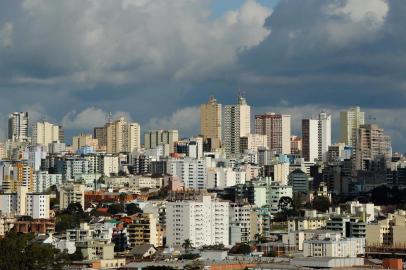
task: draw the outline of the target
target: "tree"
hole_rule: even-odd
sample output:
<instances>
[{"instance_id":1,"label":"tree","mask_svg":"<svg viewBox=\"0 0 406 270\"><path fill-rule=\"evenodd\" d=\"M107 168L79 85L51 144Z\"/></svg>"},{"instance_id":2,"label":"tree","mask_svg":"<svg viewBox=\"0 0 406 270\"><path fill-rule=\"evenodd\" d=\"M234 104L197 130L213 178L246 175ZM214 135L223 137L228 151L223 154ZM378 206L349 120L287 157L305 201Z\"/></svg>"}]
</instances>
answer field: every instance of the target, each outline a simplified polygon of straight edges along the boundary
<instances>
[{"instance_id":1,"label":"tree","mask_svg":"<svg viewBox=\"0 0 406 270\"><path fill-rule=\"evenodd\" d=\"M108 212L113 215L120 213L123 213L124 212L124 208L122 204L110 204L108 208Z\"/></svg>"},{"instance_id":2,"label":"tree","mask_svg":"<svg viewBox=\"0 0 406 270\"><path fill-rule=\"evenodd\" d=\"M56 221L55 230L59 233L64 232L68 229L71 229L79 226L80 222L80 219L76 216L68 214L61 214L56 217Z\"/></svg>"},{"instance_id":3,"label":"tree","mask_svg":"<svg viewBox=\"0 0 406 270\"><path fill-rule=\"evenodd\" d=\"M78 202L72 202L74 203L70 203L67 208L63 211L63 213L71 215L73 215L81 217L87 216L86 215L83 210L82 205Z\"/></svg>"},{"instance_id":4,"label":"tree","mask_svg":"<svg viewBox=\"0 0 406 270\"><path fill-rule=\"evenodd\" d=\"M281 197L278 204L278 208L283 212L285 212L291 209L293 209L293 202L292 198L285 196L283 197Z\"/></svg>"},{"instance_id":5,"label":"tree","mask_svg":"<svg viewBox=\"0 0 406 270\"><path fill-rule=\"evenodd\" d=\"M246 255L251 253L251 246L249 244L245 243L240 243L242 244L237 244L230 249L230 254L242 254Z\"/></svg>"},{"instance_id":6,"label":"tree","mask_svg":"<svg viewBox=\"0 0 406 270\"><path fill-rule=\"evenodd\" d=\"M73 202L75 203L70 203L66 209L56 216L56 230L58 233L66 231L66 229L69 229L77 227L80 223L81 222L86 222L90 219L88 215L84 212L81 204L77 202Z\"/></svg>"},{"instance_id":7,"label":"tree","mask_svg":"<svg viewBox=\"0 0 406 270\"><path fill-rule=\"evenodd\" d=\"M192 243L191 243L190 239L185 239L185 240L182 244L182 246L185 250L187 254L193 247Z\"/></svg>"},{"instance_id":8,"label":"tree","mask_svg":"<svg viewBox=\"0 0 406 270\"><path fill-rule=\"evenodd\" d=\"M175 270L177 269L170 266L148 266L142 269L147 270Z\"/></svg>"},{"instance_id":9,"label":"tree","mask_svg":"<svg viewBox=\"0 0 406 270\"><path fill-rule=\"evenodd\" d=\"M143 212L139 207L138 205L134 203L131 203L126 206L126 211L128 215L133 215L138 213L142 213Z\"/></svg>"},{"instance_id":10,"label":"tree","mask_svg":"<svg viewBox=\"0 0 406 270\"><path fill-rule=\"evenodd\" d=\"M44 244L34 241L34 234L24 234L13 232L8 232L4 239L0 239L0 269L15 270L30 270L35 269L44 270L49 269L62 270L65 266L69 264L68 256L66 253L62 252L48 244Z\"/></svg>"},{"instance_id":11,"label":"tree","mask_svg":"<svg viewBox=\"0 0 406 270\"><path fill-rule=\"evenodd\" d=\"M329 198L322 196L316 196L313 200L312 205L313 209L314 209L320 212L325 212L329 210L329 208L331 205Z\"/></svg>"},{"instance_id":12,"label":"tree","mask_svg":"<svg viewBox=\"0 0 406 270\"><path fill-rule=\"evenodd\" d=\"M188 270L203 270L205 266L205 264L201 261L195 260L197 261L194 261L186 265L185 265L183 269Z\"/></svg>"}]
</instances>

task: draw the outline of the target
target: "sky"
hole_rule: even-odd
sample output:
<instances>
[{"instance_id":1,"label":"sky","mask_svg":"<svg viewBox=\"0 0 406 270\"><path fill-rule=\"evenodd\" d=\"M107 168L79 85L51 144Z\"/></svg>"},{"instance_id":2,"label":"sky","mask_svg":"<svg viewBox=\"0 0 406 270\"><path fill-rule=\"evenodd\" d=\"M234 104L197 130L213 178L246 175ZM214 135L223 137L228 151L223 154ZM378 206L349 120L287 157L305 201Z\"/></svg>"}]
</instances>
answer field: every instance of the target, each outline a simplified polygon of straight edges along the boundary
<instances>
[{"instance_id":1,"label":"sky","mask_svg":"<svg viewBox=\"0 0 406 270\"><path fill-rule=\"evenodd\" d=\"M292 114L292 132L299 135L301 118L314 116L324 109L333 115L333 142L339 139L339 112L357 104L366 112L368 122L377 122L392 138L394 151L406 152L406 141L402 138L406 131L406 73L406 1L402 0L279 0L84 0L2 0L0 5L0 138L6 135L8 114L14 111L28 111L32 122L44 120L64 125L68 136L84 131L88 132L104 123L109 112L115 117L124 116L141 124L142 130L161 128L178 128L183 136L197 134L199 130L199 104L206 102L212 94L223 104L235 104L238 91L243 91L254 114L271 111Z\"/></svg>"}]
</instances>

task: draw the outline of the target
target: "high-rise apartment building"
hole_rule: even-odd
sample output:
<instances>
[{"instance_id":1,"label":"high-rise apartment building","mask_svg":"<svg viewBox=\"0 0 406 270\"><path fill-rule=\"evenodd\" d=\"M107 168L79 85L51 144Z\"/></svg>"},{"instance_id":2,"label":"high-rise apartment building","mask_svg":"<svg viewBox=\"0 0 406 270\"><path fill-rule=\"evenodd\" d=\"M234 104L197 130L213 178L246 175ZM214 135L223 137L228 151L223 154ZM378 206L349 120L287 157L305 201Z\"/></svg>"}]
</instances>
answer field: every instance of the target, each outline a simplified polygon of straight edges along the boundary
<instances>
[{"instance_id":1,"label":"high-rise apartment building","mask_svg":"<svg viewBox=\"0 0 406 270\"><path fill-rule=\"evenodd\" d=\"M93 136L98 142L98 146L101 148L105 148L107 144L107 138L106 129L103 127L95 127Z\"/></svg>"},{"instance_id":2,"label":"high-rise apartment building","mask_svg":"<svg viewBox=\"0 0 406 270\"><path fill-rule=\"evenodd\" d=\"M28 124L29 120L28 116L28 112L14 112L13 114L9 115L8 124L8 139L12 141L21 142L28 141Z\"/></svg>"},{"instance_id":3,"label":"high-rise apartment building","mask_svg":"<svg viewBox=\"0 0 406 270\"><path fill-rule=\"evenodd\" d=\"M72 146L74 151L76 151L83 147L88 146L93 147L94 151L98 149L98 140L93 138L91 134L86 134L82 133L82 134L73 137L72 142Z\"/></svg>"},{"instance_id":4,"label":"high-rise apartment building","mask_svg":"<svg viewBox=\"0 0 406 270\"><path fill-rule=\"evenodd\" d=\"M328 148L331 144L331 115L325 112L321 112L318 117L318 119L302 119L302 144L303 152L302 154L305 161L313 162L316 160L327 161Z\"/></svg>"},{"instance_id":5,"label":"high-rise apartment building","mask_svg":"<svg viewBox=\"0 0 406 270\"><path fill-rule=\"evenodd\" d=\"M302 152L302 138L298 136L293 135L290 139L291 147L291 154L301 154Z\"/></svg>"},{"instance_id":6,"label":"high-rise apartment building","mask_svg":"<svg viewBox=\"0 0 406 270\"><path fill-rule=\"evenodd\" d=\"M11 214L21 216L29 216L35 219L50 219L50 195L45 194L41 193L29 193L28 187L23 186L19 186L16 191L12 193L8 193L0 194L0 211L4 214Z\"/></svg>"},{"instance_id":7,"label":"high-rise apartment building","mask_svg":"<svg viewBox=\"0 0 406 270\"><path fill-rule=\"evenodd\" d=\"M106 149L107 153L133 152L136 149L140 148L140 125L137 123L127 123L123 117L120 117L119 119L113 122L110 122L105 125L106 135Z\"/></svg>"},{"instance_id":8,"label":"high-rise apartment building","mask_svg":"<svg viewBox=\"0 0 406 270\"><path fill-rule=\"evenodd\" d=\"M290 154L291 152L290 138L291 134L291 115L276 114L271 112L260 115L255 115L255 133L260 134L267 135L268 144L268 148L278 154Z\"/></svg>"},{"instance_id":9,"label":"high-rise apartment building","mask_svg":"<svg viewBox=\"0 0 406 270\"><path fill-rule=\"evenodd\" d=\"M222 125L222 106L217 101L214 97L210 97L209 102L200 106L200 128L201 134L205 140L210 141L212 151L221 147Z\"/></svg>"},{"instance_id":10,"label":"high-rise apartment building","mask_svg":"<svg viewBox=\"0 0 406 270\"><path fill-rule=\"evenodd\" d=\"M250 107L247 103L245 97L239 96L237 105L226 105L224 109L224 144L225 152L227 156L237 155L240 154L240 138L248 136L250 133Z\"/></svg>"},{"instance_id":11,"label":"high-rise apartment building","mask_svg":"<svg viewBox=\"0 0 406 270\"><path fill-rule=\"evenodd\" d=\"M318 158L319 149L318 151L319 144L318 141L318 120L312 119L303 119L302 122L302 155L305 161L315 162L313 161Z\"/></svg>"},{"instance_id":12,"label":"high-rise apartment building","mask_svg":"<svg viewBox=\"0 0 406 270\"><path fill-rule=\"evenodd\" d=\"M267 135L259 134L247 134L249 135L240 138L240 151L243 152L244 150L248 150L257 151L259 147L260 148L265 149L269 146L268 145Z\"/></svg>"},{"instance_id":13,"label":"high-rise apartment building","mask_svg":"<svg viewBox=\"0 0 406 270\"><path fill-rule=\"evenodd\" d=\"M355 169L360 170L365 170L371 168L372 163L378 159L376 158L387 158L392 156L391 140L389 136L385 134L383 129L378 127L376 124L368 124L366 125L362 125L354 132L353 141L354 146L353 155L355 155Z\"/></svg>"},{"instance_id":14,"label":"high-rise apartment building","mask_svg":"<svg viewBox=\"0 0 406 270\"><path fill-rule=\"evenodd\" d=\"M54 142L58 142L60 133L59 132L59 126L45 121L41 121L43 122L38 122L33 125L32 130L32 143L35 144L40 144L46 146L51 143Z\"/></svg>"},{"instance_id":15,"label":"high-rise apartment building","mask_svg":"<svg viewBox=\"0 0 406 270\"><path fill-rule=\"evenodd\" d=\"M353 144L352 138L353 138L355 130L361 125L365 124L364 114L365 113L360 111L360 107L353 107L349 109L350 110L340 112L341 132L341 137L340 141L348 145L352 146Z\"/></svg>"},{"instance_id":16,"label":"high-rise apartment building","mask_svg":"<svg viewBox=\"0 0 406 270\"><path fill-rule=\"evenodd\" d=\"M321 112L319 115L318 124L318 144L319 142L318 151L318 159L323 161L326 162L327 160L328 147L331 145L331 115L325 112Z\"/></svg>"},{"instance_id":17,"label":"high-rise apartment building","mask_svg":"<svg viewBox=\"0 0 406 270\"><path fill-rule=\"evenodd\" d=\"M151 130L153 131L149 131L144 134L144 147L147 149L153 149L160 145L169 145L171 149L170 152L172 153L173 151L174 143L178 141L179 139L179 134L178 130Z\"/></svg>"},{"instance_id":18,"label":"high-rise apartment building","mask_svg":"<svg viewBox=\"0 0 406 270\"><path fill-rule=\"evenodd\" d=\"M219 244L228 245L229 243L229 202L220 201L208 195L204 195L199 201L184 201L168 202L166 206L166 224L167 240L166 244L170 247L177 246L181 246L188 238L194 247L206 246Z\"/></svg>"},{"instance_id":19,"label":"high-rise apartment building","mask_svg":"<svg viewBox=\"0 0 406 270\"><path fill-rule=\"evenodd\" d=\"M22 186L27 187L29 192L33 192L36 190L35 181L35 174L33 168L24 164L21 161L16 163L6 163L0 164L0 176L1 190L4 192L16 192L18 188Z\"/></svg>"}]
</instances>

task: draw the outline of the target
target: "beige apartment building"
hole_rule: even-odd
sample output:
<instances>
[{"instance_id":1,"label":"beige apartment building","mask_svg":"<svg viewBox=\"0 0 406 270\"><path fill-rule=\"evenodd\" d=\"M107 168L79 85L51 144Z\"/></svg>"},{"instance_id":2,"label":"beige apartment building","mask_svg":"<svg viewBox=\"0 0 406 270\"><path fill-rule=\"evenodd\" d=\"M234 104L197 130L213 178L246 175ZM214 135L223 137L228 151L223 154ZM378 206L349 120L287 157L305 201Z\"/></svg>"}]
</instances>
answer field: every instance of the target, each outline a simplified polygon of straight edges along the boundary
<instances>
[{"instance_id":1,"label":"beige apartment building","mask_svg":"<svg viewBox=\"0 0 406 270\"><path fill-rule=\"evenodd\" d=\"M361 112L360 107L353 107L349 109L350 110L340 112L341 133L341 137L340 142L341 142L347 145L353 145L353 135L356 130L357 129L362 125L364 125L364 112Z\"/></svg>"},{"instance_id":2,"label":"beige apartment building","mask_svg":"<svg viewBox=\"0 0 406 270\"><path fill-rule=\"evenodd\" d=\"M239 96L238 100L238 104L234 105L226 105L224 109L224 141L223 141L225 152L227 156L234 156L240 154L240 138L250 135L250 107L247 103L245 97Z\"/></svg>"},{"instance_id":3,"label":"beige apartment building","mask_svg":"<svg viewBox=\"0 0 406 270\"><path fill-rule=\"evenodd\" d=\"M205 140L210 140L211 144L211 150L215 150L221 147L222 129L222 105L218 103L216 99L212 96L209 100L207 104L202 104L200 107L200 130L201 134Z\"/></svg>"},{"instance_id":4,"label":"beige apartment building","mask_svg":"<svg viewBox=\"0 0 406 270\"><path fill-rule=\"evenodd\" d=\"M94 137L90 134L86 134L82 133L80 135L76 136L73 137L72 142L72 147L75 152L79 149L83 147L88 146L93 147L95 151L96 150L98 149L98 139L92 138Z\"/></svg>"},{"instance_id":5,"label":"beige apartment building","mask_svg":"<svg viewBox=\"0 0 406 270\"><path fill-rule=\"evenodd\" d=\"M32 138L32 143L35 144L40 144L46 146L51 143L60 141L59 138L59 126L44 121L42 122L38 122L33 125L32 133L33 131Z\"/></svg>"},{"instance_id":6,"label":"beige apartment building","mask_svg":"<svg viewBox=\"0 0 406 270\"><path fill-rule=\"evenodd\" d=\"M255 132L258 134L262 134L267 136L267 145L269 149L274 151L279 154L291 154L291 144L290 140L291 134L291 116L289 115L278 114L271 112L263 114L255 116Z\"/></svg>"},{"instance_id":7,"label":"beige apartment building","mask_svg":"<svg viewBox=\"0 0 406 270\"><path fill-rule=\"evenodd\" d=\"M119 119L113 122L107 122L103 128L94 128L95 138L98 140L99 146L103 147L105 143L107 153L133 152L135 149L140 148L140 125L137 123L127 123L124 118L125 117L120 117Z\"/></svg>"},{"instance_id":8,"label":"beige apartment building","mask_svg":"<svg viewBox=\"0 0 406 270\"><path fill-rule=\"evenodd\" d=\"M389 214L388 218L381 220L374 224L370 224L366 226L366 245L369 246L376 246L374 247L384 246L400 248L406 248L406 211L399 211L394 214Z\"/></svg>"},{"instance_id":9,"label":"beige apartment building","mask_svg":"<svg viewBox=\"0 0 406 270\"><path fill-rule=\"evenodd\" d=\"M128 225L128 230L130 246L133 247L138 245L147 244L151 244L156 247L164 245L161 241L163 241L162 228L157 228L157 220L153 214L143 213L144 214L139 214L133 217L133 223Z\"/></svg>"},{"instance_id":10,"label":"beige apartment building","mask_svg":"<svg viewBox=\"0 0 406 270\"><path fill-rule=\"evenodd\" d=\"M353 138L355 158L355 169L359 170L363 170L367 169L367 164L375 160L380 157L388 157L392 155L391 146L391 141L389 136L385 134L383 129L378 127L376 124L368 124L366 125L361 125L356 131Z\"/></svg>"}]
</instances>

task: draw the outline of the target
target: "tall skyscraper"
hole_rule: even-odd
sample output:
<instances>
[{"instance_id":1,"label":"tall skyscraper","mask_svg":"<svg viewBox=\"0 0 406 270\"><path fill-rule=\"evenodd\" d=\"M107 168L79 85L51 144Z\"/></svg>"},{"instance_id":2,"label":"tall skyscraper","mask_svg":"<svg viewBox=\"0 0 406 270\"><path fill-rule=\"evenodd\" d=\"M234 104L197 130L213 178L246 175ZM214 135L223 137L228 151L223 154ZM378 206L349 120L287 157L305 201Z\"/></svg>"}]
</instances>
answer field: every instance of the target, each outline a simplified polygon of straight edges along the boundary
<instances>
[{"instance_id":1,"label":"tall skyscraper","mask_svg":"<svg viewBox=\"0 0 406 270\"><path fill-rule=\"evenodd\" d=\"M291 136L291 115L276 114L271 112L260 115L255 115L255 132L258 134L267 135L267 144L269 149L276 152L278 154L290 154L291 152L290 136Z\"/></svg>"},{"instance_id":2,"label":"tall skyscraper","mask_svg":"<svg viewBox=\"0 0 406 270\"><path fill-rule=\"evenodd\" d=\"M106 149L107 153L133 152L135 149L140 148L140 125L137 123L127 123L124 118L125 117L120 117L119 119L113 122L110 122L105 125L106 143Z\"/></svg>"},{"instance_id":3,"label":"tall skyscraper","mask_svg":"<svg viewBox=\"0 0 406 270\"><path fill-rule=\"evenodd\" d=\"M8 124L8 139L13 141L20 142L28 141L28 124L29 120L28 116L28 112L14 112L13 114L9 115Z\"/></svg>"},{"instance_id":4,"label":"tall skyscraper","mask_svg":"<svg viewBox=\"0 0 406 270\"><path fill-rule=\"evenodd\" d=\"M314 119L303 119L302 122L302 154L305 161L309 161L312 162L316 159L318 159L318 155L319 151L318 149L319 145L318 139L319 135L318 130L318 120Z\"/></svg>"},{"instance_id":5,"label":"tall skyscraper","mask_svg":"<svg viewBox=\"0 0 406 270\"><path fill-rule=\"evenodd\" d=\"M340 112L341 132L341 136L340 141L348 145L352 146L353 144L352 137L353 139L354 133L359 126L364 124L365 121L364 116L364 112L360 112L360 107L353 107L349 109L350 110Z\"/></svg>"},{"instance_id":6,"label":"tall skyscraper","mask_svg":"<svg viewBox=\"0 0 406 270\"><path fill-rule=\"evenodd\" d=\"M327 160L328 147L331 145L331 115L325 112L321 112L319 115L318 126L318 144L319 142L318 151L318 159L323 161L326 162Z\"/></svg>"},{"instance_id":7,"label":"tall skyscraper","mask_svg":"<svg viewBox=\"0 0 406 270\"><path fill-rule=\"evenodd\" d=\"M32 130L32 143L35 144L40 144L46 146L51 143L54 142L59 142L59 126L50 123L45 121L41 121L43 122L38 122L33 125Z\"/></svg>"},{"instance_id":8,"label":"tall skyscraper","mask_svg":"<svg viewBox=\"0 0 406 270\"><path fill-rule=\"evenodd\" d=\"M99 148L105 148L107 144L107 136L105 127L95 127L94 130L93 138L96 139L97 139Z\"/></svg>"},{"instance_id":9,"label":"tall skyscraper","mask_svg":"<svg viewBox=\"0 0 406 270\"><path fill-rule=\"evenodd\" d=\"M328 148L331 144L331 115L325 112L321 112L318 117L318 119L302 119L302 138L303 156L305 160L312 162L316 159L322 161L327 161Z\"/></svg>"},{"instance_id":10,"label":"tall skyscraper","mask_svg":"<svg viewBox=\"0 0 406 270\"><path fill-rule=\"evenodd\" d=\"M238 154L240 153L240 138L248 136L250 133L250 107L247 103L245 97L239 96L237 105L226 105L224 109L224 144L225 152L227 156Z\"/></svg>"},{"instance_id":11,"label":"tall skyscraper","mask_svg":"<svg viewBox=\"0 0 406 270\"><path fill-rule=\"evenodd\" d=\"M375 161L379 158L384 158L386 159L392 156L391 140L389 136L385 134L383 129L378 127L376 124L369 124L365 125L360 125L358 129L355 130L353 137L353 141L354 147L353 154L355 157L355 170L364 170L371 169Z\"/></svg>"},{"instance_id":12,"label":"tall skyscraper","mask_svg":"<svg viewBox=\"0 0 406 270\"><path fill-rule=\"evenodd\" d=\"M222 128L222 106L217 101L214 97L210 97L209 102L200 106L200 126L201 134L205 140L210 140L211 145L211 149L214 150L220 148L221 144Z\"/></svg>"}]
</instances>

